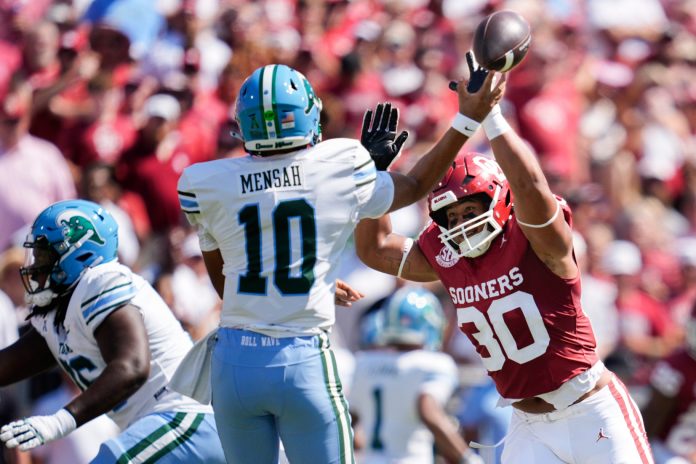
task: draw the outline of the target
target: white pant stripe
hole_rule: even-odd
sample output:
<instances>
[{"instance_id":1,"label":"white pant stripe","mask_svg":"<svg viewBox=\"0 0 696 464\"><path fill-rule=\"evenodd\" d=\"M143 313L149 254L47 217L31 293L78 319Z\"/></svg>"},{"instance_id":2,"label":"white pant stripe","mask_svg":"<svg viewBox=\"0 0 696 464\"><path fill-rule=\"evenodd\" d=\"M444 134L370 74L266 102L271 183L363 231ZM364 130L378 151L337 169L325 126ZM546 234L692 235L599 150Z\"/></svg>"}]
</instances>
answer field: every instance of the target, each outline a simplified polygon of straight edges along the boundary
<instances>
[{"instance_id":1,"label":"white pant stripe","mask_svg":"<svg viewBox=\"0 0 696 464\"><path fill-rule=\"evenodd\" d=\"M142 464L160 450L167 447L173 442L181 437L192 425L197 416L197 413L187 413L181 423L175 428L169 431L151 444L146 448L131 459L130 464Z\"/></svg>"}]
</instances>

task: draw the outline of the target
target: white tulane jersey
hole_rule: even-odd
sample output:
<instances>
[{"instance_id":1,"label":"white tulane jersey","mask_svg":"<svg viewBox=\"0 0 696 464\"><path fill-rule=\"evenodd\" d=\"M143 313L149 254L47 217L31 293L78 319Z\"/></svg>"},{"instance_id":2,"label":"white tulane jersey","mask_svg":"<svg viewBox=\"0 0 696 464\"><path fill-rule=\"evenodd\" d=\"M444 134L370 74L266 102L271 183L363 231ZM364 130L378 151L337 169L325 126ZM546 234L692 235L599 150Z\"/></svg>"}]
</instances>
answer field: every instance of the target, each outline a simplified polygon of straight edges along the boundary
<instances>
[{"instance_id":1,"label":"white tulane jersey","mask_svg":"<svg viewBox=\"0 0 696 464\"><path fill-rule=\"evenodd\" d=\"M361 462L365 464L424 464L433 463L434 436L420 420L416 403L420 394L427 393L444 406L458 384L456 365L450 356L444 353L419 350L402 352L381 350L360 352L356 354L356 363L353 381L348 399L351 412L355 413L367 439L365 448L361 453Z\"/></svg>"},{"instance_id":2,"label":"white tulane jersey","mask_svg":"<svg viewBox=\"0 0 696 464\"><path fill-rule=\"evenodd\" d=\"M251 330L277 337L315 334L332 326L335 318L334 293L339 258L358 221L366 217L380 217L392 206L393 182L388 173L377 171L367 151L354 139L332 139L310 148L283 155L226 159L196 164L185 169L178 183L180 203L190 222L197 226L202 251L219 249L224 261L225 282L221 326Z\"/></svg>"},{"instance_id":3,"label":"white tulane jersey","mask_svg":"<svg viewBox=\"0 0 696 464\"><path fill-rule=\"evenodd\" d=\"M180 361L192 346L192 341L177 321L168 307L152 287L142 278L125 266L113 261L86 270L72 293L63 326L54 328L55 310L43 316L36 316L31 319L32 325L44 338L49 348L63 369L82 390L88 388L95 379L101 375L106 365L101 355L94 333L107 316L127 303L139 308L145 324L151 353L150 372L148 380L136 393L107 414L123 429L136 420L150 413L168 411L193 412L211 412L210 408L169 390L167 386Z\"/></svg>"}]
</instances>

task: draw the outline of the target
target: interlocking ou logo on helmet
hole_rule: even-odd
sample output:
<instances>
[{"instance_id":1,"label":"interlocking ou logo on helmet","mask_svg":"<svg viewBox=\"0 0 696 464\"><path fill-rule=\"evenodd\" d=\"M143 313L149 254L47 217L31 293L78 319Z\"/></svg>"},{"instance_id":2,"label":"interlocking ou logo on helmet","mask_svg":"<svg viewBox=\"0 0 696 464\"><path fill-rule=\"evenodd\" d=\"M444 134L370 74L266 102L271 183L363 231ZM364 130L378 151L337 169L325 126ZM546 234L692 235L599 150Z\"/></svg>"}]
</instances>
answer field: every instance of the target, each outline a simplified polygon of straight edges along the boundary
<instances>
[{"instance_id":1,"label":"interlocking ou logo on helmet","mask_svg":"<svg viewBox=\"0 0 696 464\"><path fill-rule=\"evenodd\" d=\"M475 156L473 159L473 163L479 167L485 172L495 177L498 182L503 183L506 181L506 177L498 164L494 161L488 158L481 156Z\"/></svg>"},{"instance_id":2,"label":"interlocking ou logo on helmet","mask_svg":"<svg viewBox=\"0 0 696 464\"><path fill-rule=\"evenodd\" d=\"M69 244L74 244L82 240L86 235L86 239L94 242L99 245L105 245L104 239L100 236L91 220L85 215L78 211L71 210L63 213L57 217L56 222L63 227L62 231L65 239Z\"/></svg>"}]
</instances>

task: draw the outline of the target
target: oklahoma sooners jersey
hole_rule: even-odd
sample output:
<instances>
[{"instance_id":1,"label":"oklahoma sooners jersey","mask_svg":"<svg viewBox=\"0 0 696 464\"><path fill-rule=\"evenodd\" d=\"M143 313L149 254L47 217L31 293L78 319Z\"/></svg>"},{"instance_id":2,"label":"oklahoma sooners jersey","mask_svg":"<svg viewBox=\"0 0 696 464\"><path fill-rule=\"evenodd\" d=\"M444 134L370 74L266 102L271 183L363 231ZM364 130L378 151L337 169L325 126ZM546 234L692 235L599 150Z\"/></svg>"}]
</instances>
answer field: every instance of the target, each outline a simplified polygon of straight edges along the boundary
<instances>
[{"instance_id":1,"label":"oklahoma sooners jersey","mask_svg":"<svg viewBox=\"0 0 696 464\"><path fill-rule=\"evenodd\" d=\"M696 456L696 359L688 352L684 350L671 355L657 364L651 376L651 385L667 397L676 398L675 408L660 436L670 451L681 456Z\"/></svg>"},{"instance_id":2,"label":"oklahoma sooners jersey","mask_svg":"<svg viewBox=\"0 0 696 464\"><path fill-rule=\"evenodd\" d=\"M580 277L564 279L552 273L535 254L513 215L509 219L500 235L494 239L487 252L477 258L457 258L441 243L439 226L432 222L420 235L417 243L447 289L456 307L459 327L473 343L502 397L509 399L520 399L535 396L556 390L566 381L588 369L599 360L595 352L596 343L590 322L580 306ZM570 210L563 201L561 205L566 221L572 223Z\"/></svg>"}]
</instances>

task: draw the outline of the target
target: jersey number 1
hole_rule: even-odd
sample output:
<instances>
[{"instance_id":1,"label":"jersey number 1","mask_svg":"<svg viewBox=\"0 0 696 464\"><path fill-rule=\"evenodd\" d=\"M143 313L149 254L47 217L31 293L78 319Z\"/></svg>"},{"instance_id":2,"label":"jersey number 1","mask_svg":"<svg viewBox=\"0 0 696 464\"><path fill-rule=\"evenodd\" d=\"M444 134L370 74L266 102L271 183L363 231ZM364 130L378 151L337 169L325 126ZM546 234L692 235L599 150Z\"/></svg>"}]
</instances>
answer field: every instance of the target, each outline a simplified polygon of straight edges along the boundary
<instances>
[{"instance_id":1,"label":"jersey number 1","mask_svg":"<svg viewBox=\"0 0 696 464\"><path fill-rule=\"evenodd\" d=\"M316 226L314 208L304 199L280 201L273 211L272 218L275 252L275 267L273 275L275 285L283 295L302 295L308 293L314 281L314 268L316 261ZM261 276L262 270L262 243L260 210L258 204L248 204L238 212L239 223L244 226L245 232L247 263L247 272L239 276L238 289L239 293L266 295L267 277ZM297 218L299 222L302 259L300 275L291 278L291 231L290 224L292 218Z\"/></svg>"}]
</instances>

